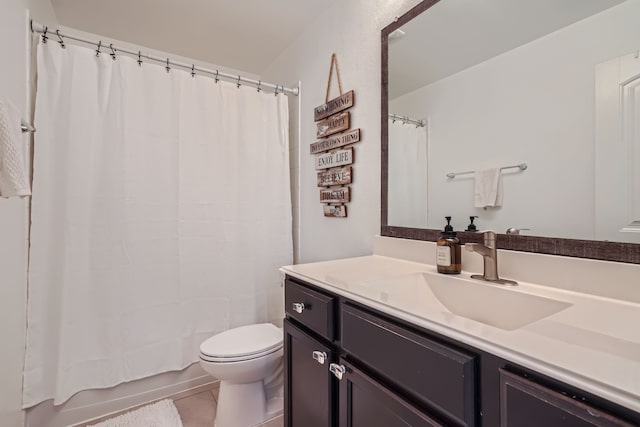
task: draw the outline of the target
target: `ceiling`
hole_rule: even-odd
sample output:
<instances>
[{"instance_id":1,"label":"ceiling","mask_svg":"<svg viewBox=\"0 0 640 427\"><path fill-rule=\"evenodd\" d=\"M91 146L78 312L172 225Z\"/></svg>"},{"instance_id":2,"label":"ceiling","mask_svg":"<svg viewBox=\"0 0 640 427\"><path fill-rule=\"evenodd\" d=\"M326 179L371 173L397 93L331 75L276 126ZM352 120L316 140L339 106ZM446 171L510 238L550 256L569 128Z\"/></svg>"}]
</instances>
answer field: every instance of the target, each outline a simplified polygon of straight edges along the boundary
<instances>
[{"instance_id":1,"label":"ceiling","mask_svg":"<svg viewBox=\"0 0 640 427\"><path fill-rule=\"evenodd\" d=\"M626 0L443 0L400 28L407 34L389 40L389 98L393 99L534 40L621 3Z\"/></svg>"},{"instance_id":2,"label":"ceiling","mask_svg":"<svg viewBox=\"0 0 640 427\"><path fill-rule=\"evenodd\" d=\"M338 0L125 0L51 0L60 25L65 26L162 51L258 75L305 29L307 25Z\"/></svg>"}]
</instances>

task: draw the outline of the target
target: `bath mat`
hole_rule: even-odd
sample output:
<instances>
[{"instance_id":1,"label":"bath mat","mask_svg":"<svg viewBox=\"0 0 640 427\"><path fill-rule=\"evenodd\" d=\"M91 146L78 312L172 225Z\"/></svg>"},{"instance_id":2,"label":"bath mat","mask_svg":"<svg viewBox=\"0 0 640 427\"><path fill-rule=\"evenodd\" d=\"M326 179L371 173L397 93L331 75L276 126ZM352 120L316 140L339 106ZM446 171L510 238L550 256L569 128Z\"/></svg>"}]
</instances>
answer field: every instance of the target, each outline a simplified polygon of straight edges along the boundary
<instances>
[{"instance_id":1,"label":"bath mat","mask_svg":"<svg viewBox=\"0 0 640 427\"><path fill-rule=\"evenodd\" d=\"M88 427L183 427L178 411L172 400L166 399L155 403L145 406L99 423L87 426Z\"/></svg>"}]
</instances>

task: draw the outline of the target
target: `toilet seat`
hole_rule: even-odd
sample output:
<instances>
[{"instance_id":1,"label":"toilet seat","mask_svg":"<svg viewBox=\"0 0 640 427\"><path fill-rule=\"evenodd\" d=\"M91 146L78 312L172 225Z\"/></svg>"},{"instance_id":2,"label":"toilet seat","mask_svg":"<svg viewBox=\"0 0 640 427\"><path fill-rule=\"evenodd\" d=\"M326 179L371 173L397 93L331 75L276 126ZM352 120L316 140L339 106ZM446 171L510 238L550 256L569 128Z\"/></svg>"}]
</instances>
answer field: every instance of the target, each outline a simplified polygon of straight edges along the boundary
<instances>
[{"instance_id":1,"label":"toilet seat","mask_svg":"<svg viewBox=\"0 0 640 427\"><path fill-rule=\"evenodd\" d=\"M279 350L283 347L283 333L281 329L270 323L264 323L245 326L225 331L210 338L203 342L200 347L200 357L203 361L216 363L237 362L259 358Z\"/></svg>"}]
</instances>

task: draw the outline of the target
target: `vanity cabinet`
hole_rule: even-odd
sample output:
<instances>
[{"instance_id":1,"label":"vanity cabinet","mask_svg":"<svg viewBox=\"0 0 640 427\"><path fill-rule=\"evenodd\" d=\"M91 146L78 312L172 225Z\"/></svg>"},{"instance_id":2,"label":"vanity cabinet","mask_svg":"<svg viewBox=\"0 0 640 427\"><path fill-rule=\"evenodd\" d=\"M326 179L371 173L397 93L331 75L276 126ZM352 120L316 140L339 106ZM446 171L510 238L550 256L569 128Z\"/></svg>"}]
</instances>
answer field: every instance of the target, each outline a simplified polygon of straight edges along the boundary
<instances>
[{"instance_id":1,"label":"vanity cabinet","mask_svg":"<svg viewBox=\"0 0 640 427\"><path fill-rule=\"evenodd\" d=\"M362 309L340 298L288 277L285 281L285 304L286 318L284 323L285 341L285 427L306 427L325 426L336 427L377 426L386 427L403 426L428 427L455 425L475 426L476 410L474 405L475 381L474 357L440 344Z\"/></svg>"},{"instance_id":2,"label":"vanity cabinet","mask_svg":"<svg viewBox=\"0 0 640 427\"><path fill-rule=\"evenodd\" d=\"M404 321L287 275L285 282L285 427L424 427L428 426L509 427L560 426L565 427L640 426L640 414L534 372L491 354Z\"/></svg>"}]
</instances>

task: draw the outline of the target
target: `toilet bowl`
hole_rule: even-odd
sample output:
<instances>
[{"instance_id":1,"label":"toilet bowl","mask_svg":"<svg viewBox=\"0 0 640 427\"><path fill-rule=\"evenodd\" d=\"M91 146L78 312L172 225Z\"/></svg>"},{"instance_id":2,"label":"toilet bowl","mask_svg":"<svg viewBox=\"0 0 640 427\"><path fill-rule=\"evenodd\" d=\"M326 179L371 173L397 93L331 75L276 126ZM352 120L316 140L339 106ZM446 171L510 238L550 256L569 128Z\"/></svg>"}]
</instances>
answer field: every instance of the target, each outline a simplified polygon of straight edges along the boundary
<instances>
[{"instance_id":1,"label":"toilet bowl","mask_svg":"<svg viewBox=\"0 0 640 427\"><path fill-rule=\"evenodd\" d=\"M220 380L220 390L218 398L215 427L252 427L281 414L283 409L283 400L279 395L268 400L264 389L280 382L283 359L283 333L281 329L269 323L244 326L228 330L212 337L203 342L200 347L200 363L204 370L215 378ZM270 384L264 384L267 378Z\"/></svg>"}]
</instances>

